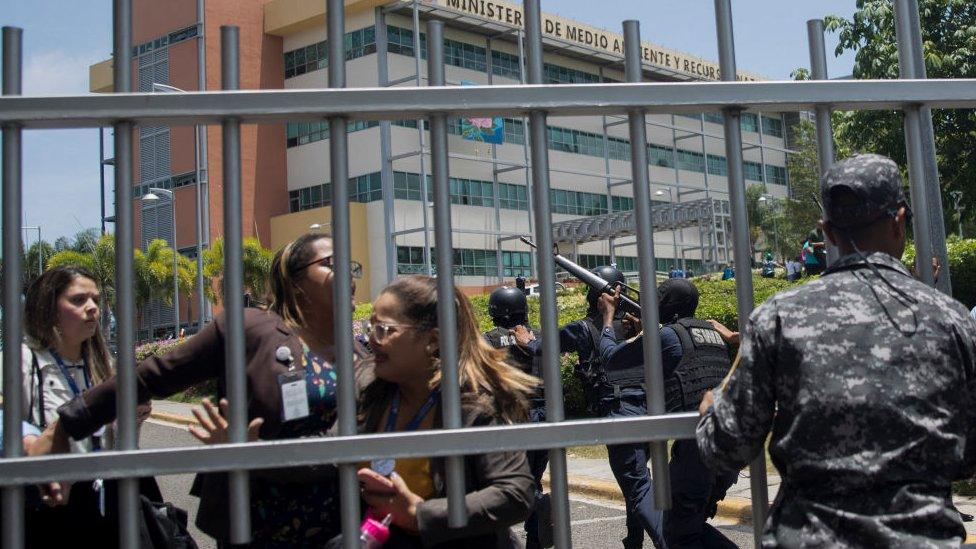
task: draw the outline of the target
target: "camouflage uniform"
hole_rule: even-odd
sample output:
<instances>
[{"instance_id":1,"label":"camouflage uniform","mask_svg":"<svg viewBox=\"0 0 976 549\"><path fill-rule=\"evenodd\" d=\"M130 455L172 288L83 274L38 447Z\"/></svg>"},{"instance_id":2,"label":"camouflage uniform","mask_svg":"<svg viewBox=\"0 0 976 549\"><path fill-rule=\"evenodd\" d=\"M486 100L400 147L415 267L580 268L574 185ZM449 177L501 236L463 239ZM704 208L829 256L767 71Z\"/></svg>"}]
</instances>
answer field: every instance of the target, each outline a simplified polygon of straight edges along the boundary
<instances>
[{"instance_id":1,"label":"camouflage uniform","mask_svg":"<svg viewBox=\"0 0 976 549\"><path fill-rule=\"evenodd\" d=\"M958 513L950 508L950 482L971 473L976 447L976 340L976 323L962 304L913 278L903 264L883 252L874 252L863 258L858 252L841 258L819 279L776 295L753 312L743 334L739 360L696 429L702 460L716 470L739 470L760 453L771 429L769 454L784 479L766 525L762 546L805 547L831 546L914 547L958 546L966 534Z\"/></svg>"}]
</instances>

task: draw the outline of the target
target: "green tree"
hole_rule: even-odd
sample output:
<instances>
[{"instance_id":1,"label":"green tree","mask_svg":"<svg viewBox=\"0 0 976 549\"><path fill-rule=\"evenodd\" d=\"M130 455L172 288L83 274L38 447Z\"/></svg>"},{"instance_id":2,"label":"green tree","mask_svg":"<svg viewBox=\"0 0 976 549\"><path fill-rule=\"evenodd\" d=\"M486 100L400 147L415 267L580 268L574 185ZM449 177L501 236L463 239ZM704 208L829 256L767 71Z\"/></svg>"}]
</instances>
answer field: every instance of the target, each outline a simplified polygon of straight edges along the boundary
<instances>
[{"instance_id":1,"label":"green tree","mask_svg":"<svg viewBox=\"0 0 976 549\"><path fill-rule=\"evenodd\" d=\"M244 290L259 298L265 296L273 254L270 250L263 247L257 238L251 237L243 239L243 280ZM223 238L217 238L204 253L204 265L205 291L211 301L216 302L223 299L224 243Z\"/></svg>"},{"instance_id":2,"label":"green tree","mask_svg":"<svg viewBox=\"0 0 976 549\"><path fill-rule=\"evenodd\" d=\"M23 270L24 269L25 288L32 282L39 277L46 264L46 261L54 255L54 248L47 242L43 240L31 244L24 256Z\"/></svg>"},{"instance_id":3,"label":"green tree","mask_svg":"<svg viewBox=\"0 0 976 549\"><path fill-rule=\"evenodd\" d=\"M976 3L969 0L919 0L921 30L927 75L931 78L976 78ZM856 51L853 77L859 79L892 79L898 77L898 58L893 6L891 0L857 0L857 10L850 19L837 16L825 17L826 28L838 34L837 56L848 50ZM946 220L955 218L948 191L962 190L970 221L976 208L976 194L970 184L976 177L976 148L973 143L976 132L976 111L957 109L937 109L932 112ZM902 116L896 111L857 111L841 113L835 117L835 132L839 141L852 144L856 149L889 155L901 165L906 163Z\"/></svg>"}]
</instances>

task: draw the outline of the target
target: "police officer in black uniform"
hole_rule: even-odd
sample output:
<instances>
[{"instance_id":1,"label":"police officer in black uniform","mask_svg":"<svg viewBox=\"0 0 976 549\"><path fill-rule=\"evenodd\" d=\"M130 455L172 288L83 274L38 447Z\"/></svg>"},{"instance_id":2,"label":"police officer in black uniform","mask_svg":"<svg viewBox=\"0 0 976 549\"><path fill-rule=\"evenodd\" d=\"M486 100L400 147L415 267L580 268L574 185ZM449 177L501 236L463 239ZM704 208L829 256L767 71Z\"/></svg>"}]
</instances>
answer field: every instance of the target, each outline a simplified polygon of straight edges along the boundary
<instances>
[{"instance_id":1,"label":"police officer in black uniform","mask_svg":"<svg viewBox=\"0 0 976 549\"><path fill-rule=\"evenodd\" d=\"M666 410L670 412L696 411L704 393L720 384L731 366L728 347L719 333L706 321L694 318L699 298L697 288L687 279L674 278L664 282L657 288L660 319L663 324L660 330L665 382ZM670 468L672 492L672 506L664 515L664 533L669 549L689 547L736 547L729 539L705 521L715 515L717 504L736 480L737 473L720 474L710 471L700 460L696 439L676 440L672 445ZM608 335L601 340L601 355L609 372L643 361L643 335L621 343L615 343ZM611 318L615 308L614 297L601 297L601 307L605 312L605 318Z\"/></svg>"},{"instance_id":2,"label":"police officer in black uniform","mask_svg":"<svg viewBox=\"0 0 976 549\"><path fill-rule=\"evenodd\" d=\"M598 306L601 292L591 288L587 295L588 309L586 317L569 323L559 330L560 353L577 352L579 357L576 373L582 382L588 407L592 413L600 417L629 417L646 415L642 358L628 366L618 368L611 372L605 368L599 352L601 339L608 338L615 342L624 340L632 335L632 329L624 320L622 314L612 313L610 321L606 326ZM648 468L648 448L646 444L608 445L609 463L625 499L627 532L623 545L626 549L642 547L645 531L657 547L663 547L663 513L655 509L653 503L653 491ZM610 283L625 283L623 273L611 266L596 267L592 272ZM541 341L530 336L526 330L516 330L520 344L529 348L537 354L541 354Z\"/></svg>"},{"instance_id":3,"label":"police officer in black uniform","mask_svg":"<svg viewBox=\"0 0 976 549\"><path fill-rule=\"evenodd\" d=\"M495 327L483 335L495 349L508 349L509 363L525 372L542 379L541 360L535 353L518 345L514 332L517 325L527 329L533 338L540 339L542 334L537 330L528 328L528 306L523 283L520 278L516 287L499 287L489 295L488 310ZM549 499L549 495L543 493L542 478L548 464L549 452L545 450L527 451L527 459L536 485L534 513L525 521L526 541L527 549L552 547L552 529ZM546 416L544 389L541 385L530 401L529 417L532 422L545 422Z\"/></svg>"}]
</instances>

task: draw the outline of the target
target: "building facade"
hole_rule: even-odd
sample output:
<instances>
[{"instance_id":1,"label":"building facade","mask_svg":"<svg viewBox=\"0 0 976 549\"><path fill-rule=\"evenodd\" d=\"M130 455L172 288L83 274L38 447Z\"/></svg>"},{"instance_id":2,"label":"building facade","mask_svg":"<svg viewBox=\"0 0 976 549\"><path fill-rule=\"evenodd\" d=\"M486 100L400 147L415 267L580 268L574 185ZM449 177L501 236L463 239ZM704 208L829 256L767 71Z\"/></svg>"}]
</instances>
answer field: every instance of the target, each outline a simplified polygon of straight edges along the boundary
<instances>
[{"instance_id":1,"label":"building facade","mask_svg":"<svg viewBox=\"0 0 976 549\"><path fill-rule=\"evenodd\" d=\"M320 0L205 0L205 26L198 25L195 0L176 0L164 9L149 0L135 1L139 90L159 82L187 90L196 90L197 59L182 50L205 47L207 89L219 89L219 25L241 26L241 88L319 89L328 85L324 2ZM517 85L525 82L521 5L492 0L347 0L345 42L348 87L426 86L426 20L445 20L445 66L448 85ZM524 119L449 120L450 173L456 283L474 292L519 275L532 277L534 256L516 237L532 231L529 156ZM433 245L426 124L416 120L395 120L388 123L353 121L348 124L350 193L353 201L353 258L363 264L356 297L369 300L392 276L432 272L437 251ZM648 154L656 216L655 251L659 271L677 264L698 273L729 261L728 189L721 113L647 116ZM550 202L561 251L588 267L615 262L622 271L636 271L636 249L632 235L583 231L581 220L620 215L633 209L628 131L625 117L550 117L547 130L551 175ZM304 120L282 125L245 126L243 144L245 232L274 248L315 225L327 227L330 217L328 122ZM543 13L545 77L549 83L583 84L623 81L622 35ZM192 128L141 128L137 181L143 192L155 181L176 191L176 243L181 250L195 245L194 201L193 138ZM748 112L742 115L746 181L775 198L788 197L786 128L789 114ZM645 80L668 82L718 80L718 64L648 43L642 44ZM207 241L221 236L219 127L207 132L208 155L200 172L209 184ZM166 236L153 231L160 222L141 227L146 234ZM92 89L99 90L97 71L105 67L92 69ZM756 74L740 73L739 80L758 80Z\"/></svg>"}]
</instances>

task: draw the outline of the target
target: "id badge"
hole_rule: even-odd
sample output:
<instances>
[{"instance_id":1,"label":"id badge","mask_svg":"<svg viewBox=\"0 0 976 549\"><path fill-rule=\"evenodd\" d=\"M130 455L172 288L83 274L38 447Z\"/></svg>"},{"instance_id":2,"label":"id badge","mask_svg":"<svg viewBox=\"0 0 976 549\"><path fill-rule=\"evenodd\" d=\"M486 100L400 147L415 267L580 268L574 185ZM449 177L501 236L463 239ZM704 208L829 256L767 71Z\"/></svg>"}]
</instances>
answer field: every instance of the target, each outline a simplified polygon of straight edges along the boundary
<instances>
[{"instance_id":1,"label":"id badge","mask_svg":"<svg viewBox=\"0 0 976 549\"><path fill-rule=\"evenodd\" d=\"M307 393L307 384L305 378L304 371L295 371L281 374L278 375L278 381L281 393L283 420L285 422L306 417L310 414Z\"/></svg>"}]
</instances>

